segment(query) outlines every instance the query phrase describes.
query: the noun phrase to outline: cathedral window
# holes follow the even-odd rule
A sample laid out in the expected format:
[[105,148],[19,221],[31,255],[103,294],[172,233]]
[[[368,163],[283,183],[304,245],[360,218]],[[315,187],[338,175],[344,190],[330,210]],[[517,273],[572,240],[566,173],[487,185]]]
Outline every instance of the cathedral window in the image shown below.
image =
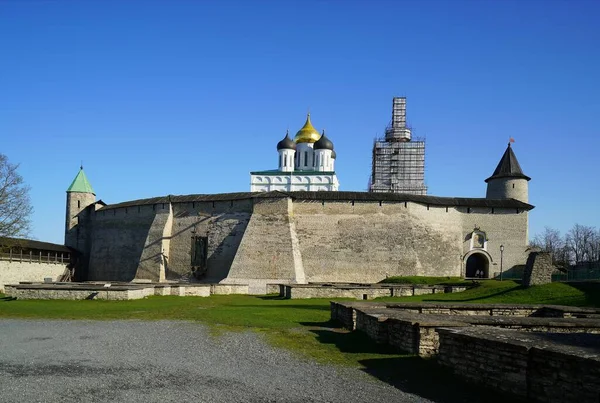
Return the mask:
[[287,165],[287,157],[286,159],[284,155],[282,155],[283,163],[283,167],[286,167]]
[[308,151],[305,151],[304,156],[304,165],[307,166],[308,166]]

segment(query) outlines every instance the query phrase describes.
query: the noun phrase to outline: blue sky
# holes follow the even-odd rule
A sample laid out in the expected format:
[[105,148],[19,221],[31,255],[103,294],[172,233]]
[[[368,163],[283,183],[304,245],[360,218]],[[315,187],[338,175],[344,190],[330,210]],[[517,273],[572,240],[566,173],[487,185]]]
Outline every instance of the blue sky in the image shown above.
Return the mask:
[[530,216],[531,235],[548,225],[566,232],[575,222],[600,227],[598,172],[600,101],[600,2],[583,0],[445,1],[37,1],[0,1],[0,151],[16,164],[31,189],[34,213],[32,237],[61,244],[64,232],[65,192],[82,162],[98,198],[110,203],[161,195],[249,191],[249,171],[276,168],[276,144],[290,127],[292,134],[302,126],[308,107],[315,127],[326,129],[338,155],[336,167],[342,190],[365,190],[370,172],[372,142],[390,121],[392,96],[407,96],[407,116],[416,136],[427,137],[426,179],[431,195],[484,198],[486,178],[494,171],[510,136],[515,138],[514,150],[525,173],[530,176],[530,202],[536,206]]

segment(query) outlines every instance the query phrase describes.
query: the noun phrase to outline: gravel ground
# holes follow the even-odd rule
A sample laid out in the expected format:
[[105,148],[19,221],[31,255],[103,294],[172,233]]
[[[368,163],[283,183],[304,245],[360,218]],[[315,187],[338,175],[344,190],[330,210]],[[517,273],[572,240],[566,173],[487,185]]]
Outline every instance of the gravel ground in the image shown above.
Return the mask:
[[173,321],[144,322],[140,321],[82,321],[0,320],[0,402],[169,402],[174,401],[221,402],[424,402],[428,400],[406,393],[373,378],[356,369],[341,368],[317,364],[294,357],[284,350],[272,348],[253,332],[233,333],[217,337],[210,335],[207,327],[196,323]]

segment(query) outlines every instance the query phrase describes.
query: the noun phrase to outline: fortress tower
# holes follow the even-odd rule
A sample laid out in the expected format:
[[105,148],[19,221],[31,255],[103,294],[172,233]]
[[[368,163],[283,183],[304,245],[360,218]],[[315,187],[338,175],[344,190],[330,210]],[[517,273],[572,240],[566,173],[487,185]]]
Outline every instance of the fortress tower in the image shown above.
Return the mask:
[[372,165],[372,172],[369,190],[371,192],[402,193],[418,195],[427,195],[427,188],[424,183],[425,157],[425,140],[413,140],[411,130],[406,123],[406,97],[393,97],[392,123],[385,129],[385,139],[376,139],[373,146]]
[[515,199],[528,204],[528,182],[531,178],[524,174],[520,166],[509,142],[508,146],[495,170],[491,176],[485,180],[487,187],[486,198],[491,199]]
[[84,172],[83,167],[81,167],[75,178],[67,190],[65,238],[65,245],[81,252],[87,251],[87,237],[83,229],[89,219],[89,214],[85,209],[96,202],[95,193]]

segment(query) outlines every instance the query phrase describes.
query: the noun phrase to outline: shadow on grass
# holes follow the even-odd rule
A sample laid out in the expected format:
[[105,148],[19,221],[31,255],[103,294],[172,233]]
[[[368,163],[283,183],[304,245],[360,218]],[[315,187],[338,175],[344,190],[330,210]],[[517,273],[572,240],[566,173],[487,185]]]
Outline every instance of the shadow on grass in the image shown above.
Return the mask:
[[479,385],[470,384],[453,374],[449,369],[439,366],[434,359],[425,359],[414,356],[360,360],[360,364],[364,366],[363,371],[405,392],[414,394],[436,402],[448,403],[471,402],[487,402],[498,403],[510,401],[515,402],[522,402],[515,397],[506,395]]
[[264,300],[286,300],[286,298],[277,294],[274,294],[270,295],[264,295],[255,296],[259,299]]
[[504,395],[478,385],[469,384],[453,374],[449,370],[438,365],[435,359],[425,359],[412,355],[404,355],[396,349],[390,346],[375,343],[364,333],[357,331],[348,331],[340,327],[339,323],[332,321],[325,322],[304,322],[300,324],[306,326],[317,336],[317,341],[324,344],[333,344],[342,352],[350,354],[372,354],[381,355],[385,357],[364,359],[357,361],[363,366],[362,370],[370,375],[403,391],[437,402],[449,403],[468,402],[488,402],[497,403],[509,401],[520,401],[511,396]]
[[1,296],[0,301],[13,301],[17,299],[16,297],[2,297]]
[[564,283],[584,293],[585,295],[585,306],[600,307],[600,281],[584,281],[580,282],[570,282]]
[[488,299],[494,297],[500,296],[519,290],[524,288],[523,286],[519,285],[514,287],[508,288],[498,292],[491,294],[487,294],[482,296],[470,298],[456,299],[449,300],[443,299],[423,299],[423,301],[430,302],[463,302],[483,300]]
[[270,305],[262,305],[256,304],[258,305],[247,304],[239,305],[230,305],[233,307],[238,308],[242,307],[247,308],[270,309],[269,308],[277,309],[288,308],[297,309],[302,310],[300,309],[315,310],[330,311],[329,305],[315,305],[317,304],[311,305],[292,304]]

